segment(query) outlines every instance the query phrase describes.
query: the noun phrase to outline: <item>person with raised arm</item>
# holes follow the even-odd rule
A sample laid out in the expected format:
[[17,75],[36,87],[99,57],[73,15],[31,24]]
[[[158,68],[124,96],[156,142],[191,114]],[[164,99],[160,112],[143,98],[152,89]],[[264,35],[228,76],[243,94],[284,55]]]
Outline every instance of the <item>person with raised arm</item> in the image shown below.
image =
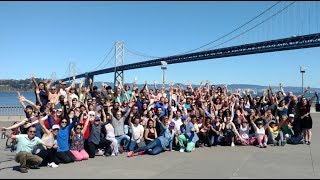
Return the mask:
[[51,130],[49,130],[45,127],[44,122],[45,119],[46,121],[46,117],[42,117],[40,120],[40,125],[44,133],[42,137],[42,141],[52,145],[52,148],[49,149],[42,145],[38,145],[37,147],[33,149],[33,154],[35,154],[41,157],[43,160],[41,164],[42,165],[49,166],[47,167],[57,168],[59,163],[56,156],[57,149],[58,147],[56,139],[57,134],[59,133],[60,127],[59,125],[54,125]]
[[[84,148],[84,143],[85,141],[84,134],[86,131],[88,127],[90,120],[86,120],[84,124],[78,123],[76,124],[74,128],[74,132],[71,137],[71,141],[70,148],[71,152],[75,158],[76,161],[87,160],[89,159],[89,155],[88,154]],[[80,123],[84,115],[82,114],[81,113],[80,121]],[[93,118],[91,117],[91,122]]]
[[[59,124],[60,127],[58,135],[56,137],[58,144],[57,155],[56,153],[57,158],[60,162],[61,163],[70,163],[75,161],[75,157],[73,155],[70,150],[69,139],[72,128],[74,127],[78,120],[78,118],[80,114],[78,111],[73,118],[72,116],[72,122],[70,125],[69,122],[65,118],[60,121]],[[48,116],[48,120],[50,127],[51,130],[54,125],[55,125],[53,120],[52,120],[51,116]]]
[[250,118],[250,121],[253,126],[253,127],[255,131],[255,136],[257,140],[258,147],[262,148],[266,148],[267,146],[268,138],[266,134],[265,135],[265,131],[269,126],[269,122],[270,124],[271,120],[269,121],[263,126],[263,119],[257,119],[256,117],[254,118]]
[[48,148],[52,148],[52,145],[47,143],[43,141],[39,138],[35,136],[36,129],[33,125],[28,128],[27,134],[11,135],[13,134],[5,134],[6,137],[14,139],[17,139],[17,146],[15,158],[14,158],[17,163],[20,163],[20,172],[23,173],[27,173],[28,171],[28,167],[33,166],[37,167],[43,160],[42,158],[36,155],[33,155],[32,152],[33,148],[40,143]]
[[[130,112],[130,116],[128,122],[132,131],[131,141],[130,142],[129,147],[129,151],[132,151],[138,148],[135,147],[141,147],[145,146],[144,138],[143,137],[144,129],[142,125],[140,125],[140,120],[141,120],[140,116],[135,116],[133,112]],[[132,124],[132,119],[135,122],[133,123]]]
[[[40,111],[43,112],[44,112],[44,111],[46,107],[47,102],[49,101],[48,99],[48,95],[46,90],[45,89],[45,83],[41,81],[42,82],[37,83],[37,81],[36,81],[34,76],[32,73],[31,78],[34,85],[34,89],[36,94],[35,95],[40,97],[40,102],[38,98],[37,97],[36,101],[37,99],[36,104],[41,104],[41,106]],[[36,93],[36,91],[39,91],[39,93]]]
[[130,138],[129,136],[125,134],[124,125],[125,121],[129,115],[129,114],[134,103],[135,102],[131,101],[128,106],[128,108],[125,114],[122,117],[122,112],[119,110],[115,112],[116,116],[114,117],[113,113],[111,112],[111,108],[108,108],[108,112],[111,116],[112,125],[113,125],[115,132],[115,136],[118,142],[118,146],[119,148],[123,140],[124,142],[124,147],[123,145],[124,150],[128,150],[128,146],[130,142]]

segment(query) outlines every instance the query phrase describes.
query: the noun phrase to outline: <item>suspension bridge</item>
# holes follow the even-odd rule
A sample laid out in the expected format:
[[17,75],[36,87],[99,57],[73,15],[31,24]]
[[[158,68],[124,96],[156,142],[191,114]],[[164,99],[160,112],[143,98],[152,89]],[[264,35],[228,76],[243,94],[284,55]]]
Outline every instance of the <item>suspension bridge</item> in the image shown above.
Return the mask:
[[[110,73],[114,73],[114,84],[124,83],[124,71],[155,66],[160,66],[164,61],[168,64],[173,64],[229,57],[272,52],[292,50],[297,50],[305,48],[312,48],[320,46],[319,20],[320,14],[319,2],[282,2],[280,1],[267,8],[262,12],[238,27],[218,38],[202,46],[177,55],[161,57],[151,56],[132,49],[125,46],[123,41],[117,41],[97,68],[91,71],[79,73],[74,72],[81,72],[78,67],[71,63],[68,68],[65,74],[69,71],[69,75],[59,80],[67,81],[74,78],[85,78],[87,83],[90,78],[93,80],[95,76]],[[124,53],[138,56],[140,60],[130,63],[124,64]],[[111,54],[114,50],[114,54],[104,66],[103,65]],[[106,67],[112,60],[115,66]],[[242,39],[242,41],[237,40]]]

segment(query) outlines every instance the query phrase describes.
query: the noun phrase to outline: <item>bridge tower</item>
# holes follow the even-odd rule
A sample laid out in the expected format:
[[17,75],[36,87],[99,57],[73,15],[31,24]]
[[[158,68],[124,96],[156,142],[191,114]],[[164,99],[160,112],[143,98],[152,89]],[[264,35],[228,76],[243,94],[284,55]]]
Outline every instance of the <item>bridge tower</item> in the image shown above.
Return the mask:
[[116,42],[115,53],[115,59],[114,82],[114,87],[115,89],[115,85],[120,85],[120,82],[123,86],[124,78],[123,70],[118,70],[118,66],[122,66],[124,63],[124,42],[122,41],[118,41]]
[[75,62],[70,62],[69,65],[69,83],[72,79],[72,77],[76,75],[76,66]]

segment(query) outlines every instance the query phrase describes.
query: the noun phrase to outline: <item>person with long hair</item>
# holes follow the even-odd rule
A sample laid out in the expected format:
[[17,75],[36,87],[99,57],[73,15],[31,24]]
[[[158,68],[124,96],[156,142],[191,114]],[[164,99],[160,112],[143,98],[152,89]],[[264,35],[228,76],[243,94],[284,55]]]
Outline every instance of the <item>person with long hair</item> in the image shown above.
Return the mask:
[[317,91],[315,94],[309,101],[304,97],[301,98],[300,106],[299,108],[300,112],[301,126],[304,136],[304,138],[305,144],[310,145],[311,143],[312,132],[311,131],[313,123],[312,120],[310,113],[310,108],[314,99],[317,95]]

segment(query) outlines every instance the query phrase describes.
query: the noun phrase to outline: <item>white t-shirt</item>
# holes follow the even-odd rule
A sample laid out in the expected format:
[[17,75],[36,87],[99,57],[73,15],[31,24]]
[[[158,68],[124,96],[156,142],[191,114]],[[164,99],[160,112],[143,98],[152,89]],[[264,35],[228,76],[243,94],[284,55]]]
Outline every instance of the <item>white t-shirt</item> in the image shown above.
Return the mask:
[[175,123],[174,131],[177,132],[175,131],[180,130],[180,126],[183,124],[181,120],[181,118],[176,119],[175,117],[172,121]]
[[106,134],[106,139],[111,138],[115,138],[115,134],[114,129],[112,125],[113,124],[108,123],[105,127],[106,127],[107,135]]
[[144,129],[142,125],[139,124],[138,126],[132,125],[132,136],[131,140],[135,140],[139,139],[140,136],[144,133]]

